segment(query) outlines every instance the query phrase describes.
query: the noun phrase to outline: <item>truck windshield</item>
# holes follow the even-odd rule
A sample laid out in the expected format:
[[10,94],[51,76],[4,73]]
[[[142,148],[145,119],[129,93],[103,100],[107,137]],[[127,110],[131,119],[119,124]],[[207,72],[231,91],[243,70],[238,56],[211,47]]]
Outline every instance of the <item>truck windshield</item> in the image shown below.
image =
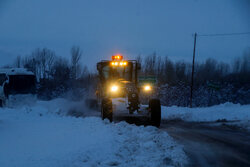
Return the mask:
[[113,67],[109,65],[107,65],[103,66],[102,71],[102,75],[105,80],[112,79],[123,79],[129,81],[133,80],[132,79],[132,65],[130,62],[127,66],[117,67]]

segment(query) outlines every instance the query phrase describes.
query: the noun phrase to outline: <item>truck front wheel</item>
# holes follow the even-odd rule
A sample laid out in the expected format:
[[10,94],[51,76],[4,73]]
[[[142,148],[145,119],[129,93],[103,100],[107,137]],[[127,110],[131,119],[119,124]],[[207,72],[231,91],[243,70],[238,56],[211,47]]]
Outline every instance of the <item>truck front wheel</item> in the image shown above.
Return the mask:
[[161,120],[161,107],[160,100],[158,99],[151,99],[149,102],[149,108],[151,115],[151,125],[158,127],[160,126]]

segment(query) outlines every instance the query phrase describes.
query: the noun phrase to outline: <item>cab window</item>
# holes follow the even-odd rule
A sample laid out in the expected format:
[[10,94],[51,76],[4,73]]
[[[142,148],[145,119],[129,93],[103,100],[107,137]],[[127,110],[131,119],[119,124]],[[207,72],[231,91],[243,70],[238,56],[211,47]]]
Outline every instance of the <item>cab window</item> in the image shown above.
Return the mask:
[[101,73],[102,77],[106,80],[111,79],[124,79],[130,81],[132,80],[132,63],[128,63],[128,65],[126,66],[119,66],[117,67],[111,66],[107,64],[108,65],[103,66],[102,71],[102,75]]

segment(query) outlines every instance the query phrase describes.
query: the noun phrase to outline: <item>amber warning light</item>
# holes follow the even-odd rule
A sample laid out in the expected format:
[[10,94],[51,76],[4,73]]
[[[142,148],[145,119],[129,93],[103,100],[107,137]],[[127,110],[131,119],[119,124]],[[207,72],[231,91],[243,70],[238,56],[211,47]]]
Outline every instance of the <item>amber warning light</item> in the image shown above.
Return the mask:
[[112,60],[122,60],[123,58],[123,56],[121,55],[114,55],[113,57],[112,55]]
[[113,61],[109,64],[112,66],[127,66],[127,62],[125,61],[116,62],[118,61]]

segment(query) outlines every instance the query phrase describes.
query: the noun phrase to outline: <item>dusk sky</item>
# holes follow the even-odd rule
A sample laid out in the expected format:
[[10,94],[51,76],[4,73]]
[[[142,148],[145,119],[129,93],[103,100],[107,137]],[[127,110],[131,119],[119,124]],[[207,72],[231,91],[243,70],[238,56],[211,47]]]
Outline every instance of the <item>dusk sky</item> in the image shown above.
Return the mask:
[[[0,66],[10,63],[14,60],[17,55],[25,56],[31,53],[33,49],[46,47],[55,51],[57,55],[70,58],[70,48],[74,45],[79,45],[83,53],[82,63],[88,65],[91,69],[95,68],[95,63],[102,59],[109,59],[112,54],[119,53],[123,54],[126,58],[134,58],[139,54],[143,55],[148,55],[154,52],[161,56],[167,56],[173,60],[179,60],[192,61],[193,37],[194,32],[201,34],[227,33],[250,32],[250,0],[87,0],[0,0]],[[240,36],[208,37],[198,37],[197,44],[197,61],[202,61],[210,57],[220,61],[231,62],[234,58],[242,55],[246,49],[250,47],[250,35],[244,35]]]

